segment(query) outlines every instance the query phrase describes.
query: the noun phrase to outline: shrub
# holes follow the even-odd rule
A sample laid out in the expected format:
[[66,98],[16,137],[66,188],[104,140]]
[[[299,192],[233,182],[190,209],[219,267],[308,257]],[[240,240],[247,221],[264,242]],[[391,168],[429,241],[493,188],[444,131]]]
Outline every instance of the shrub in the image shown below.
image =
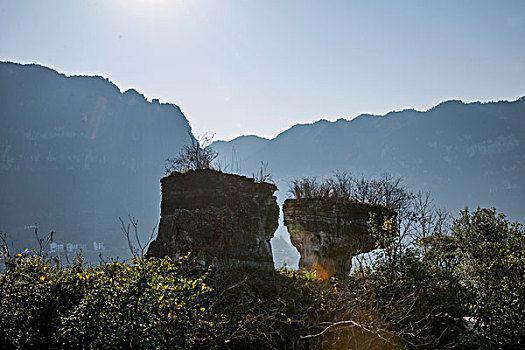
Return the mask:
[[49,348],[190,348],[199,327],[206,327],[206,309],[198,302],[202,295],[212,290],[205,282],[206,274],[190,277],[179,272],[183,265],[188,263],[185,257],[174,260],[168,257],[161,259],[135,259],[125,262],[108,262],[95,267],[85,266],[79,257],[71,266],[62,266],[58,261],[36,256],[19,256],[13,258],[0,278],[0,341],[5,349]]
[[165,173],[169,174],[173,172],[179,172],[183,173],[190,170],[207,169],[213,169],[212,162],[217,158],[218,154],[211,146],[213,136],[209,136],[205,135],[201,136],[196,140],[189,131],[189,137],[191,141],[191,144],[184,145],[176,156],[165,159]]
[[85,265],[81,256],[77,256],[71,265],[62,265],[58,260],[36,255],[30,256],[18,255],[6,262],[6,269],[0,276],[0,347],[4,349],[26,349],[161,348],[243,349],[247,346],[260,349],[279,348],[292,344],[301,336],[317,329],[310,321],[309,315],[320,307],[316,296],[320,287],[305,275],[294,273],[242,268],[234,264],[203,270],[202,265],[188,256],[176,258],[134,258],[126,262],[109,261],[93,267]]
[[415,198],[415,194],[406,189],[402,184],[402,180],[389,174],[385,174],[376,179],[354,178],[351,173],[344,171],[340,171],[334,173],[331,177],[321,180],[315,177],[306,177],[292,180],[289,186],[289,193],[293,198],[300,199],[330,199],[342,201],[348,200],[381,205],[397,211],[403,208],[406,203]]

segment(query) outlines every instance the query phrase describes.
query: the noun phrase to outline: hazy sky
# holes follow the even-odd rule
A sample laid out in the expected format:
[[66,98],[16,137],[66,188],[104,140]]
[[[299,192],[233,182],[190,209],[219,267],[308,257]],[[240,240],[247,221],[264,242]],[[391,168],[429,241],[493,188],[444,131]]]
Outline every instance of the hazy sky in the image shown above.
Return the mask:
[[379,114],[405,108],[426,109],[445,99],[482,100],[515,99],[525,94],[525,1],[391,1],[301,1],[281,0],[276,1],[160,0],[0,0],[0,60],[42,64],[68,74],[94,74],[108,77],[123,90],[133,87],[148,97],[178,104],[186,115],[197,135],[206,132],[216,133],[216,139],[230,139],[243,133],[271,137],[296,123],[325,119],[351,118],[363,112]]

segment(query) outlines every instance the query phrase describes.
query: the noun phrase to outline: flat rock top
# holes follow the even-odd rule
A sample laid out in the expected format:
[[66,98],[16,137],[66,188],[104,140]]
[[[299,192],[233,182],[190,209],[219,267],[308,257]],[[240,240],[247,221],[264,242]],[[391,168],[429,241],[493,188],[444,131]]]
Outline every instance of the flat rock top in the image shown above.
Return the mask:
[[189,171],[186,173],[173,173],[161,179],[163,196],[163,204],[167,201],[171,207],[179,209],[192,209],[207,208],[211,206],[219,207],[226,206],[234,206],[240,200],[244,200],[255,197],[259,198],[272,198],[273,194],[278,188],[273,184],[265,183],[256,183],[254,179],[234,174],[228,174],[212,170],[203,170]]

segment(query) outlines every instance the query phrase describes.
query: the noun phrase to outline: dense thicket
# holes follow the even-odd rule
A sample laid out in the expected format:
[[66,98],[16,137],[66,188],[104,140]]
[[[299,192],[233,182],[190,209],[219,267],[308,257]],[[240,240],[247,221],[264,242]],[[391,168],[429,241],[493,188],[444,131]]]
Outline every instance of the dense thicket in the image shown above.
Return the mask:
[[[416,221],[393,221],[378,231],[371,217],[371,231],[383,246],[368,259],[361,259],[351,275],[321,280],[307,272],[249,270],[233,265],[205,269],[190,257],[152,259],[136,258],[126,262],[108,261],[96,266],[86,266],[80,257],[68,266],[40,255],[10,255],[6,245],[2,245],[4,264],[0,279],[0,344],[4,349],[135,348],[193,348],[220,349],[265,348],[290,349],[320,346],[321,342],[347,348],[366,348],[366,344],[388,348],[430,349],[443,348],[482,349],[523,347],[525,284],[525,232],[519,224],[511,223],[494,209],[478,209],[474,212],[464,211],[449,225],[420,226]],[[399,227],[408,223],[413,226],[408,232]],[[421,234],[421,227],[427,227],[425,234]],[[412,234],[399,238],[405,232]]]
[[13,257],[6,257],[4,270],[0,277],[0,344],[2,349],[91,349],[128,348],[161,349],[191,348],[216,349],[233,348],[242,349],[249,345],[259,349],[288,347],[302,334],[307,334],[316,328],[308,320],[308,314],[317,302],[314,297],[319,286],[311,281],[308,274],[298,275],[291,272],[264,271],[239,268],[234,264],[204,271],[202,265],[188,257],[155,259],[135,258],[126,262],[105,262],[95,267],[85,266],[80,256],[70,265],[62,265],[57,259],[48,259],[39,255],[25,256],[19,254]]

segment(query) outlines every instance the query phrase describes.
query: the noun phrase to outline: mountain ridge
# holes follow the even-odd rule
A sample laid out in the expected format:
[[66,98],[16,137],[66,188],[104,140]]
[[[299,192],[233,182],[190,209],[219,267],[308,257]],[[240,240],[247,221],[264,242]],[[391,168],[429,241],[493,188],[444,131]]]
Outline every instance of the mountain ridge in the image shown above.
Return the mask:
[[[448,207],[453,215],[464,206],[494,206],[513,217],[523,220],[522,210],[525,206],[525,201],[518,198],[525,191],[525,97],[510,101],[470,102],[466,103],[459,100],[446,100],[424,111],[409,109],[388,112],[384,115],[361,114],[350,120],[341,118],[335,121],[319,120],[315,122],[294,125],[266,143],[253,149],[246,143],[242,152],[235,141],[213,144],[220,154],[227,153],[229,148],[236,147],[238,153],[246,155],[239,160],[243,165],[242,173],[250,173],[262,161],[267,163],[280,189],[284,189],[292,178],[306,176],[324,176],[337,169],[347,169],[358,175],[377,176],[386,171],[404,179],[406,185],[416,190],[429,190],[435,195],[437,204]],[[281,200],[285,197],[281,190]]]
[[282,131],[272,138],[265,137],[254,134],[242,135],[236,137],[230,140],[217,140],[213,143],[223,143],[236,142],[238,138],[253,137],[270,141],[274,140],[283,134],[297,127],[305,126],[309,126],[324,122],[331,123],[356,121],[361,119],[370,117],[373,118],[383,118],[400,113],[406,112],[425,113],[447,104],[454,104],[458,103],[464,105],[482,105],[502,103],[510,103],[520,101],[525,99],[525,95],[512,100],[482,101],[465,102],[459,99],[455,99],[445,100],[437,104],[426,109],[420,110],[408,107],[401,110],[394,110],[381,114],[361,113],[352,118],[340,117],[334,120],[329,120],[325,118],[320,118],[311,122],[297,123]]
[[0,62],[0,229],[18,242],[31,242],[33,234],[23,228],[37,222],[44,232],[54,230],[58,239],[68,239],[76,241],[105,240],[107,246],[122,243],[118,218],[130,214],[139,217],[144,234],[152,227],[159,215],[160,197],[160,178],[164,175],[163,162],[193,138],[188,120],[176,104],[160,103],[158,99],[147,100],[145,96],[133,88],[123,91],[109,79],[99,76],[66,75],[51,68],[35,64],[24,65],[10,62]]

